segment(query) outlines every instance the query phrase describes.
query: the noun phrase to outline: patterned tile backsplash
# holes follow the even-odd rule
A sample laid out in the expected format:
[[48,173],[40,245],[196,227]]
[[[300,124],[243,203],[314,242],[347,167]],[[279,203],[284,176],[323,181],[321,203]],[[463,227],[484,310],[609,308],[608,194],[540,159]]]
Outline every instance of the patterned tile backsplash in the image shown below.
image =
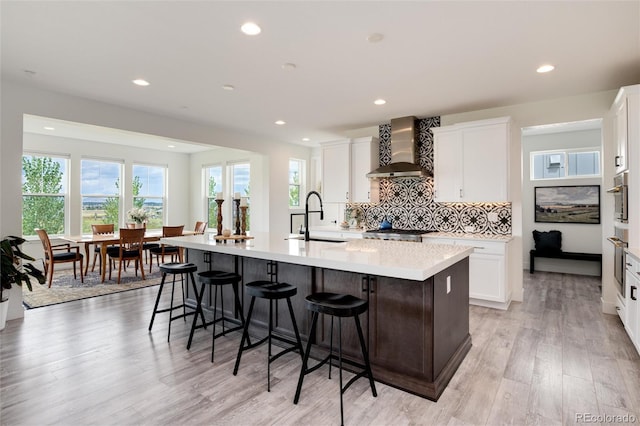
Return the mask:
[[[380,190],[379,203],[355,203],[347,204],[347,209],[358,212],[358,217],[364,218],[365,229],[377,229],[381,221],[386,219],[392,222],[393,228],[402,229],[434,230],[442,232],[465,232],[466,227],[473,227],[473,233],[507,235],[511,234],[512,224],[511,203],[440,203],[433,201],[433,178],[395,178],[379,180]],[[433,135],[427,129],[440,126],[440,117],[431,117],[417,120],[418,136],[419,164],[428,171],[433,171]],[[390,124],[379,125],[380,155],[380,165],[389,164],[391,159],[390,138]],[[496,220],[489,221],[490,213],[495,213]]]

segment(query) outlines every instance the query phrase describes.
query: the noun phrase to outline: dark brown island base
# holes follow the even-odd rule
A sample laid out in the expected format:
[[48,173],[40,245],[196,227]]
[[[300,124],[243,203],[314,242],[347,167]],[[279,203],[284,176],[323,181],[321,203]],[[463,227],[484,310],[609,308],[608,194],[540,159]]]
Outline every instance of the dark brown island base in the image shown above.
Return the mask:
[[[238,272],[242,277],[241,285],[258,280],[270,280],[295,285],[299,291],[292,300],[298,327],[304,341],[311,337],[320,349],[328,349],[330,322],[328,318],[319,322],[315,336],[308,336],[312,314],[305,309],[305,296],[315,292],[347,293],[369,301],[369,310],[360,317],[367,342],[375,380],[434,401],[438,399],[471,347],[471,338],[469,332],[469,316],[468,257],[464,256],[453,264],[423,280],[403,279],[265,259],[187,248],[187,260],[198,265],[198,271],[219,270]],[[346,357],[361,358],[356,330],[351,320],[343,323],[343,351]],[[252,334],[265,335],[268,323],[268,303],[257,303],[254,309],[250,331]],[[274,320],[276,331],[289,337],[294,337],[288,311],[285,304],[278,306]],[[228,289],[217,305],[219,318],[222,308],[227,316],[240,318],[234,307],[232,290]],[[208,288],[203,298],[205,314],[210,319],[213,314],[213,295],[208,295]],[[245,317],[248,309],[247,296],[241,290]],[[195,297],[190,287],[187,304],[195,305]],[[319,359],[322,354],[313,352],[312,357]]]

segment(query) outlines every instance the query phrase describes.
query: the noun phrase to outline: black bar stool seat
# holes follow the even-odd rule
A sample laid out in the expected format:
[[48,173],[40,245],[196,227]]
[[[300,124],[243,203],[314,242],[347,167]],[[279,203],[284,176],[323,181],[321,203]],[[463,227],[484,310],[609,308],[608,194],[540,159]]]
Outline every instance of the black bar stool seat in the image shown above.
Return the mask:
[[[159,268],[162,273],[162,277],[159,289],[157,295],[154,308],[148,329],[151,332],[156,314],[160,313],[169,312],[170,316],[168,330],[168,340],[169,342],[171,329],[171,322],[177,319],[184,318],[189,315],[197,315],[197,311],[190,312],[186,312],[186,308],[193,309],[185,304],[184,280],[182,280],[182,274],[187,274],[191,277],[191,281],[194,291],[198,291],[197,290],[193,273],[197,271],[197,266],[192,263],[163,263]],[[158,309],[167,274],[173,275],[170,306],[167,308]],[[182,303],[178,305],[174,306],[174,301],[175,279],[176,275],[181,275]],[[174,316],[171,311],[182,308],[183,312],[181,315]],[[203,314],[202,318],[204,322]]]
[[[195,330],[199,328],[205,328],[213,324],[212,341],[211,362],[214,362],[215,343],[215,339],[230,332],[243,329],[245,322],[238,290],[238,284],[242,279],[240,275],[236,273],[216,270],[200,272],[198,277],[201,284],[200,291],[196,291],[196,312],[203,314],[202,301],[204,294],[205,286],[209,285],[213,287],[214,296],[213,309],[213,320],[207,323],[202,315],[202,323],[197,325],[197,316],[194,317],[187,346],[190,350]],[[234,302],[236,310],[239,313],[240,321],[235,318],[230,318],[224,315],[224,308],[223,287],[227,285],[232,285],[234,296]],[[222,314],[220,318],[216,318],[217,306],[218,288],[220,289],[221,307]],[[222,321],[222,332],[216,333],[215,324]],[[235,327],[225,329],[225,321],[236,324]],[[211,290],[209,296],[209,303],[211,306]]]
[[[270,393],[270,364],[283,355],[289,352],[297,350],[299,351],[301,358],[303,358],[303,348],[290,298],[297,294],[297,288],[291,284],[266,281],[255,281],[245,285],[246,293],[251,296],[251,300],[240,346],[238,352],[234,369],[233,374],[237,376],[242,354],[246,350],[248,350],[263,344],[266,340],[268,343],[267,384]],[[256,298],[269,300],[268,332],[267,336],[252,344],[249,339],[248,331],[254,305]],[[286,299],[287,304],[290,316],[295,335],[295,341],[283,336],[273,334],[273,302],[282,299]],[[276,354],[272,356],[272,338],[290,345]]]
[[[362,377],[368,377],[373,396],[377,397],[377,393],[361,326],[358,315],[368,310],[368,302],[364,300],[348,294],[342,294],[325,292],[312,294],[306,297],[306,308],[312,312],[311,328],[294,400],[294,404],[298,403],[302,387],[304,376],[316,370],[329,361],[329,380],[331,376],[331,360],[338,360],[339,364],[340,404],[341,424],[344,424],[343,407],[343,394],[353,382]],[[312,341],[315,335],[318,319],[320,313],[331,316],[330,347],[328,356],[311,367],[307,368]],[[341,334],[342,330],[341,321],[342,317],[353,317],[355,322],[362,353],[363,364],[342,357],[342,347]],[[342,373],[342,363],[346,363],[361,370],[343,386]],[[333,353],[333,318],[338,316],[338,356]]]

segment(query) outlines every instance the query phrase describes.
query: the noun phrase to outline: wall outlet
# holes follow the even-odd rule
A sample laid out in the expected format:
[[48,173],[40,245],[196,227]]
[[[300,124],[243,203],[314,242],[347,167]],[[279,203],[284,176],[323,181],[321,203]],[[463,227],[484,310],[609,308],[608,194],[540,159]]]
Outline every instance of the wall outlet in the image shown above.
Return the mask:
[[491,222],[497,222],[498,220],[498,214],[495,212],[489,212],[488,215],[488,220]]
[[475,227],[473,226],[465,226],[464,229],[465,232],[470,233],[474,232],[475,231]]
[[446,281],[447,290],[447,294],[449,294],[451,291],[451,277],[449,276],[447,276]]

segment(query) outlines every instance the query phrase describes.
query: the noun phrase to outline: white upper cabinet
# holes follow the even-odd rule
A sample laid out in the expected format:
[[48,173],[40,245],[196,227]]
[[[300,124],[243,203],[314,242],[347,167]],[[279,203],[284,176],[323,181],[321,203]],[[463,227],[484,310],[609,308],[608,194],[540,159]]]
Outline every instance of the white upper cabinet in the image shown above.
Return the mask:
[[640,104],[638,101],[640,90],[640,85],[622,87],[619,91],[612,106],[612,112],[614,116],[615,123],[614,128],[615,148],[616,148],[614,160],[615,170],[617,174],[630,169],[629,161],[633,158],[630,154],[630,143],[638,143],[638,129],[640,125]]
[[370,137],[329,142],[321,144],[322,154],[322,194],[324,202],[377,202],[377,185],[365,176],[378,165],[378,139]]
[[366,174],[377,168],[379,164],[379,143],[377,138],[368,137],[353,139],[351,145],[351,202],[369,203],[378,201],[378,183],[375,181],[366,177]]
[[455,125],[431,129],[434,134],[434,176],[435,200],[439,202],[501,202],[509,200],[508,187],[510,127],[511,123],[509,116],[494,119],[455,124]]
[[322,197],[324,202],[345,202],[349,200],[350,186],[350,166],[351,162],[350,141],[344,140],[322,144]]

